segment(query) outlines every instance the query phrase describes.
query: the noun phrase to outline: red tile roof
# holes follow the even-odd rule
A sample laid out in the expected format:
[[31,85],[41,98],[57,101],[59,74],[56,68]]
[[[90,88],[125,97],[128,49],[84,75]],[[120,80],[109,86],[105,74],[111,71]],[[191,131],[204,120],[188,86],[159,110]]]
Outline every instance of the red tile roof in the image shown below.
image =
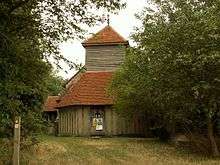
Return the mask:
[[71,85],[67,90],[67,91],[64,95],[60,97],[60,101],[58,105],[58,109],[60,107],[64,107],[74,105],[109,105],[113,104],[113,100],[107,95],[107,91],[106,90],[110,81],[112,77],[113,72],[84,72],[86,73],[81,73],[73,79]]
[[48,96],[48,97],[45,103],[44,107],[44,111],[50,112],[51,111],[56,111],[57,103],[58,105],[57,100],[59,100],[59,96]]
[[117,45],[119,44],[128,45],[128,41],[125,39],[110,26],[106,26],[106,27],[102,29],[102,30],[95,34],[90,38],[83,42],[82,44],[84,47],[96,45]]

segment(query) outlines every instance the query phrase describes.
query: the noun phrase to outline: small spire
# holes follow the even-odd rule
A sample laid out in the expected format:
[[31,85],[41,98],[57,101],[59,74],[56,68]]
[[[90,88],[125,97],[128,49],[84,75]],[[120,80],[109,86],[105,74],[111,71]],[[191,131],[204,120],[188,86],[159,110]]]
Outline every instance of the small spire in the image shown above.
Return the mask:
[[111,15],[107,14],[107,19],[105,15],[106,14],[103,14],[101,20],[101,21],[103,24],[106,20],[109,27],[110,21],[110,16]]
[[109,27],[110,21],[110,15],[108,13],[107,18],[107,23]]

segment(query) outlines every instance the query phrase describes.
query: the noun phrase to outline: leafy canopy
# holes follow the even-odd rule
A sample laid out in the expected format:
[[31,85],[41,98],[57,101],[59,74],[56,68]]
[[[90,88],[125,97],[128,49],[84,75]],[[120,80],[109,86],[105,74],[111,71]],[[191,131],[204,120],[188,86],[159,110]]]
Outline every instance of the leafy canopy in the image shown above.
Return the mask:
[[[78,37],[82,38],[85,31],[84,27],[95,25],[100,19],[99,11],[107,10],[110,12],[115,12],[124,7],[125,7],[125,3],[123,3],[119,0],[53,0],[2,0],[0,3],[0,18],[1,23],[0,28],[0,37],[5,41],[8,39],[6,30],[7,31],[13,32],[17,38],[26,38],[30,40],[34,43],[38,45],[44,56],[47,59],[52,56],[56,61],[56,62],[59,67],[59,60],[63,60],[69,63],[71,67],[76,67],[74,63],[65,58],[60,54],[58,45],[62,42],[71,39]],[[33,39],[37,39],[37,41]]]
[[190,0],[186,1],[178,0],[151,0],[151,7],[145,8],[144,12],[138,16],[142,23],[142,27],[137,29],[132,37],[137,44],[137,46],[128,50],[124,63],[115,75],[111,88],[111,91],[115,97],[116,103],[116,109],[125,114],[149,114],[148,116],[158,116],[163,122],[159,124],[170,126],[170,122],[180,122],[186,124],[196,124],[196,120],[191,117],[196,115],[200,123],[205,126],[211,123],[214,124],[219,113],[220,99],[220,18],[220,0]]

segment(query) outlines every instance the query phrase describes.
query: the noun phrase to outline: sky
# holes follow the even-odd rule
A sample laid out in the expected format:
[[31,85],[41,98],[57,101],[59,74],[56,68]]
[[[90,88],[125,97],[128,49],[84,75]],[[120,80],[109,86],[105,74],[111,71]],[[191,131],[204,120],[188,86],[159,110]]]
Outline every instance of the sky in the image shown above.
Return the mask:
[[[110,26],[111,26],[120,34],[129,41],[129,42],[132,46],[132,42],[129,37],[130,35],[133,31],[134,27],[142,25],[141,24],[141,22],[134,17],[135,13],[141,12],[146,5],[148,0],[126,0],[127,4],[127,7],[119,12],[118,15],[116,15],[110,14]],[[70,41],[60,44],[61,53],[65,56],[64,57],[78,64],[85,64],[85,50],[82,46],[81,44],[82,40],[73,40],[75,41]],[[59,75],[66,79],[70,78],[77,72],[74,70],[68,70],[68,67],[64,64],[62,64],[63,68],[63,70],[58,71],[58,75]],[[98,25],[89,29],[88,30],[88,36],[86,36],[86,38],[90,37],[92,33],[93,34],[97,32],[103,28],[107,25],[106,21],[105,23],[101,23]],[[108,13],[104,13],[102,14],[106,14]]]

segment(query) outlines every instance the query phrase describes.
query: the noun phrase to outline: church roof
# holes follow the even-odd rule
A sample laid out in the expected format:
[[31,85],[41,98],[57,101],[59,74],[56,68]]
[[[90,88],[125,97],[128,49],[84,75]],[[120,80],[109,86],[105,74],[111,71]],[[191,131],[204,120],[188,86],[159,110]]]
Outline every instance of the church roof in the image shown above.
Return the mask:
[[51,112],[52,111],[56,111],[57,103],[58,98],[59,100],[59,96],[48,96],[48,97],[44,105],[44,111]]
[[110,81],[112,77],[113,72],[108,72],[104,71],[106,72],[90,72],[80,73],[76,79],[76,77],[71,81],[73,81],[69,87],[68,87],[67,91],[64,95],[60,97],[60,102],[59,100],[58,108],[63,107],[74,105],[109,105],[113,104],[113,100],[109,97],[106,90]]
[[98,45],[120,45],[120,44],[124,45],[128,45],[128,41],[124,38],[118,33],[110,26],[109,25],[107,26],[95,34],[91,37],[84,41],[82,44],[84,47]]

